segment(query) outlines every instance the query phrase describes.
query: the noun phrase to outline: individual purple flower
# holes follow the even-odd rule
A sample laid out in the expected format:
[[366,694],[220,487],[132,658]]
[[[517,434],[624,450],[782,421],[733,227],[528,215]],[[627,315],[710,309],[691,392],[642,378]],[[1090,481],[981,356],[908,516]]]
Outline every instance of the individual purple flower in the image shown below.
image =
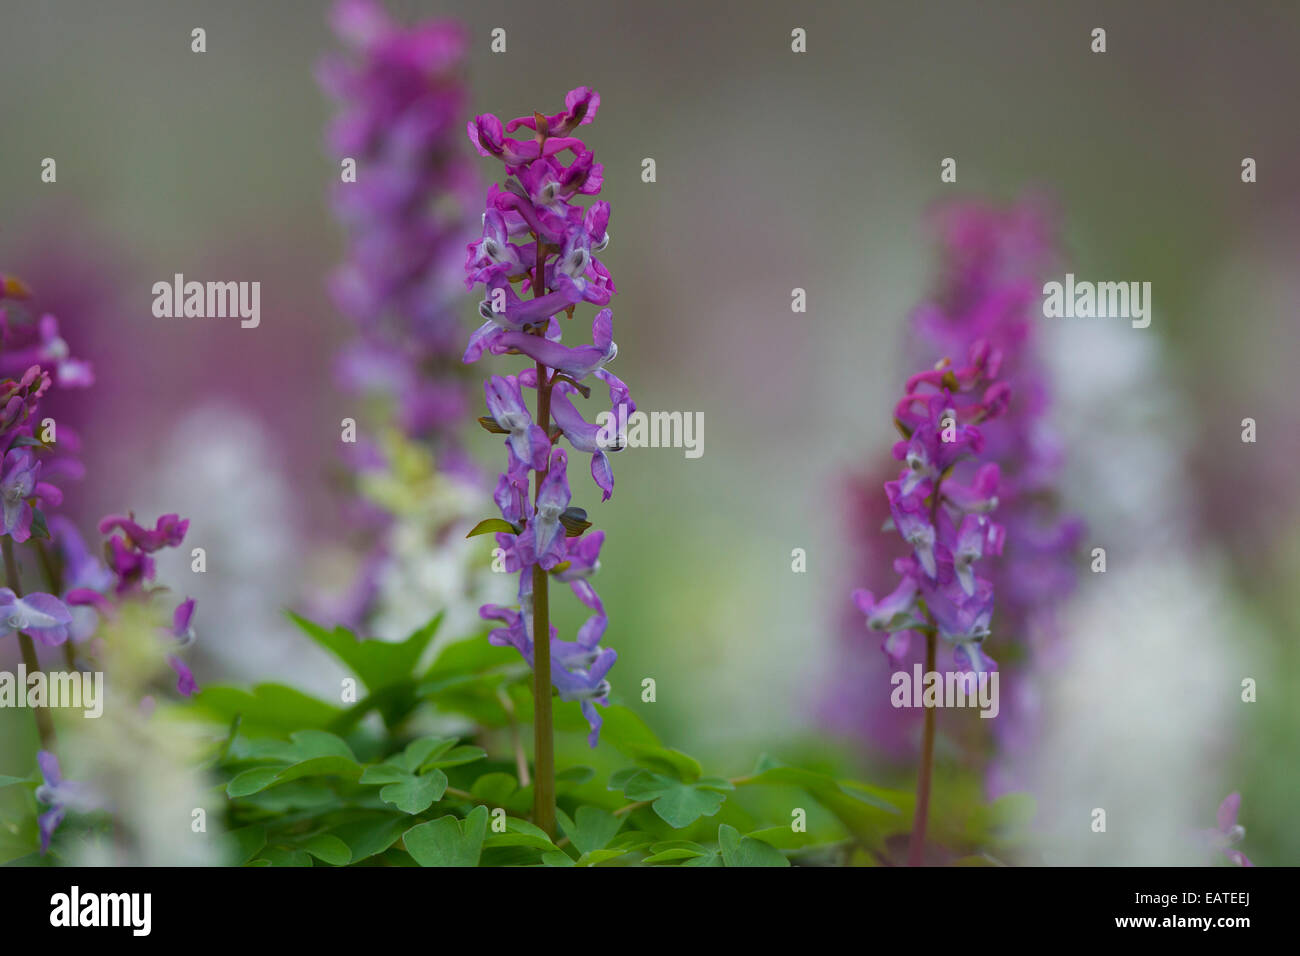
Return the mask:
[[606,704],[611,684],[604,678],[617,659],[617,652],[611,648],[604,648],[585,670],[569,670],[562,666],[556,668],[552,679],[561,699],[567,701],[580,701],[583,714],[588,721],[590,731],[587,739],[591,747],[596,746],[603,720],[596,708],[595,703]]
[[128,541],[118,536],[114,536],[107,542],[106,549],[109,568],[116,577],[116,594],[121,595],[139,588],[145,583],[153,580],[155,573],[155,562],[148,554],[132,547]]
[[535,470],[544,470],[550,450],[550,440],[546,433],[534,423],[523,400],[518,378],[514,376],[492,376],[485,384],[486,403],[494,422],[507,436],[507,444],[516,460]]
[[35,800],[49,808],[38,819],[41,842],[41,854],[47,853],[54,833],[60,825],[68,812],[83,813],[101,808],[102,802],[89,787],[82,783],[64,779],[58,759],[51,751],[41,750],[36,757],[42,777],[42,782],[35,790]]
[[183,696],[189,697],[196,693],[198,688],[192,672],[183,660],[175,655],[168,655],[167,662],[177,676],[176,690]]
[[0,638],[15,632],[25,633],[46,646],[58,645],[67,640],[73,619],[71,613],[63,601],[50,594],[35,592],[19,597],[11,588],[0,588]]
[[495,355],[515,350],[578,381],[602,368],[617,356],[617,345],[612,338],[612,311],[604,308],[592,322],[592,345],[568,347],[546,338],[513,331],[504,331],[493,339],[490,348]]
[[[580,125],[593,123],[600,104],[600,97],[599,93],[586,87],[579,87],[568,92],[565,99],[565,110],[561,113],[546,117],[547,135],[552,137],[567,135]],[[511,120],[505,126],[505,132],[513,132],[522,127],[537,131],[536,116],[527,116]]]
[[567,455],[563,448],[556,447],[552,450],[549,467],[538,491],[535,511],[523,533],[519,536],[518,545],[522,562],[527,565],[537,564],[548,571],[564,559],[566,531],[560,520],[572,499],[567,477]]
[[27,541],[30,536],[36,508],[43,503],[57,506],[62,500],[62,493],[57,487],[39,480],[42,464],[28,447],[14,447],[5,454],[0,477],[0,503],[3,509],[0,533],[10,535],[17,544]]
[[180,646],[184,647],[193,643],[196,635],[192,623],[196,602],[193,598],[189,598],[175,608],[170,633],[178,642]]
[[1202,831],[1203,836],[1209,846],[1224,853],[1230,861],[1239,866],[1250,867],[1255,866],[1244,853],[1234,847],[1243,840],[1246,832],[1244,827],[1237,823],[1241,800],[1239,792],[1233,792],[1224,799],[1217,810],[1217,828]]
[[905,630],[923,623],[916,614],[916,601],[920,586],[912,576],[904,575],[895,589],[878,601],[870,590],[857,589],[852,596],[855,604],[865,616],[868,627],[876,630],[895,631]]

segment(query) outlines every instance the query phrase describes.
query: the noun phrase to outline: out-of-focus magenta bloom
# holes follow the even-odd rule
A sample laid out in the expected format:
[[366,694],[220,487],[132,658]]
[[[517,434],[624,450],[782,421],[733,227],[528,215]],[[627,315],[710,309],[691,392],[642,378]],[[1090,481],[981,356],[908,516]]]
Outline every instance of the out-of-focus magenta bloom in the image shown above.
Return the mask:
[[169,655],[167,659],[169,665],[177,675],[176,689],[182,696],[191,697],[198,689],[197,684],[191,670],[182,659],[175,655]]
[[[494,497],[503,517],[518,533],[496,535],[507,571],[519,573],[519,610],[485,604],[479,614],[506,625],[490,632],[492,643],[514,647],[533,665],[532,585],[534,569],[551,572],[591,613],[571,643],[549,635],[552,683],[562,700],[579,701],[590,728],[589,742],[595,747],[602,720],[595,704],[608,702],[609,685],[606,676],[618,655],[600,644],[609,623],[604,606],[589,580],[597,568],[603,533],[584,534],[590,526],[583,509],[571,507],[567,451],[552,445],[566,439],[574,450],[591,456],[591,474],[605,501],[613,494],[613,475],[609,457],[622,443],[602,441],[602,429],[586,420],[574,400],[591,396],[589,387],[580,383],[591,375],[606,384],[615,418],[635,409],[625,384],[604,367],[618,354],[612,335],[612,310],[603,307],[593,319],[591,344],[564,344],[561,314],[570,318],[579,304],[606,305],[617,290],[607,268],[593,256],[608,244],[609,204],[599,200],[584,209],[576,200],[600,193],[604,169],[572,131],[594,120],[600,101],[596,92],[583,87],[569,92],[563,113],[523,117],[504,123],[493,115],[481,115],[468,123],[468,138],[481,155],[498,157],[505,164],[506,186],[494,185],[487,192],[481,237],[468,244],[465,265],[466,287],[485,289],[479,310],[484,322],[470,337],[461,360],[471,364],[486,355],[518,354],[535,363],[516,375],[491,377],[486,387],[489,417],[479,420],[488,431],[507,435],[508,465],[498,480]],[[523,389],[535,390],[549,411],[549,433],[527,412]],[[535,501],[529,497],[530,472],[540,472]],[[529,140],[508,136],[520,129],[533,133]]]
[[106,535],[116,529],[121,531],[125,537],[126,544],[142,552],[152,554],[165,547],[177,547],[182,543],[189,524],[188,520],[182,520],[176,513],[159,516],[154,529],[145,529],[134,521],[134,516],[107,516],[99,522],[99,532]]
[[[156,569],[152,554],[165,547],[180,547],[189,526],[189,521],[174,514],[166,514],[158,519],[152,530],[135,523],[134,517],[108,516],[100,521],[99,530],[106,534],[117,532],[107,541],[108,568],[116,579],[114,591],[119,601],[148,597]],[[191,624],[195,609],[195,600],[187,599],[174,609],[171,626],[165,630],[182,648],[190,645],[196,639]],[[67,596],[70,603],[88,609],[93,608],[102,614],[114,614],[114,604],[93,587],[83,586],[70,591]],[[188,697],[198,689],[190,668],[175,654],[168,656],[168,664],[177,674],[177,690]]]
[[1218,808],[1216,818],[1217,828],[1202,831],[1202,836],[1210,847],[1223,853],[1237,866],[1250,867],[1254,865],[1244,853],[1234,847],[1244,839],[1246,831],[1237,821],[1242,796],[1237,792],[1233,792],[1226,797]]
[[4,351],[0,353],[0,375],[10,376],[18,374],[34,364],[52,372],[53,381],[61,388],[82,388],[94,385],[94,374],[90,363],[72,357],[68,344],[60,335],[58,321],[54,315],[44,313],[36,324],[13,332],[6,321],[4,329]]
[[34,365],[27,368],[21,377],[0,382],[0,437],[5,447],[19,434],[30,434],[29,420],[36,418],[34,413],[41,398],[49,389],[51,382],[50,376],[38,366]]

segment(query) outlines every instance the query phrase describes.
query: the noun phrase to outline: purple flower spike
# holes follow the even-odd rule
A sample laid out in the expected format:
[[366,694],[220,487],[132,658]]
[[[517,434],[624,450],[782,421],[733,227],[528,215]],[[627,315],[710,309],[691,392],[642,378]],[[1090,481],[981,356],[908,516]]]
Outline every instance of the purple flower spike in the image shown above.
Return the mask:
[[993,586],[975,573],[977,561],[1001,554],[1006,533],[985,514],[996,505],[997,467],[980,466],[970,485],[950,494],[951,468],[983,450],[983,436],[969,420],[989,421],[1005,410],[1005,403],[990,404],[972,397],[996,391],[986,376],[1000,365],[1000,354],[981,345],[971,349],[971,365],[955,369],[942,362],[939,370],[914,375],[907,385],[907,394],[894,410],[897,423],[912,434],[894,447],[894,457],[906,463],[897,480],[884,483],[893,528],[912,549],[912,555],[893,564],[902,579],[891,593],[878,601],[871,591],[857,589],[852,598],[872,629],[891,632],[881,646],[893,666],[899,665],[910,648],[912,634],[918,630],[951,645],[957,670],[996,670],[996,663],[981,651],[990,630],[993,608]]
[[[582,196],[596,196],[603,186],[604,168],[574,132],[593,121],[601,101],[595,91],[582,87],[571,91],[560,114],[523,116],[505,123],[492,114],[479,115],[467,124],[468,136],[479,154],[502,160],[506,178],[487,190],[480,238],[469,243],[465,263],[466,285],[484,289],[479,311],[484,323],[470,336],[461,360],[472,364],[487,355],[520,355],[535,364],[509,376],[493,376],[485,387],[492,421],[482,420],[489,431],[506,433],[509,453],[505,472],[498,478],[494,498],[503,518],[520,533],[497,533],[506,571],[519,574],[519,609],[485,605],[480,616],[503,624],[489,633],[491,643],[514,647],[533,666],[533,587],[543,571],[566,584],[589,613],[573,641],[559,639],[553,626],[549,635],[552,683],[564,701],[579,701],[590,728],[589,742],[595,747],[602,721],[596,705],[606,703],[610,686],[604,677],[618,655],[600,644],[609,626],[606,610],[590,579],[598,568],[603,532],[591,532],[586,510],[572,505],[564,441],[573,451],[590,456],[590,472],[604,502],[615,488],[609,454],[620,448],[580,407],[592,390],[580,382],[592,376],[607,388],[616,422],[635,410],[627,385],[605,368],[618,354],[612,333],[612,309],[602,307],[593,319],[591,344],[564,343],[566,320],[583,304],[605,307],[617,290],[608,268],[596,257],[609,243],[610,205],[597,199],[587,209],[577,204]],[[537,393],[537,411],[531,415],[524,400],[525,388]],[[529,470],[544,473],[531,497]],[[510,137],[521,130],[532,134],[527,140]]]

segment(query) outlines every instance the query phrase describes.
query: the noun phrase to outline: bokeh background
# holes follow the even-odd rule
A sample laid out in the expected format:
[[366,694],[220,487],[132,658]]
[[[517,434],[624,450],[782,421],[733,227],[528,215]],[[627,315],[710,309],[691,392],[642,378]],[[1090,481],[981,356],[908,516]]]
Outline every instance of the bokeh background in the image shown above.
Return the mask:
[[[1294,121],[1300,10],[1291,4],[621,3],[403,2],[387,5],[402,19],[455,16],[469,27],[471,109],[506,116],[556,109],[571,86],[595,86],[604,102],[587,140],[605,166],[613,243],[603,256],[617,280],[617,367],[642,408],[705,413],[704,456],[632,448],[615,459],[618,493],[610,503],[584,502],[608,532],[601,582],[624,700],[634,703],[641,676],[656,677],[659,701],[640,710],[666,741],[740,773],[757,749],[815,758],[908,787],[912,771],[824,733],[815,716],[836,666],[844,608],[852,582],[843,500],[846,478],[888,455],[892,400],[910,370],[899,363],[907,313],[933,286],[935,255],[922,218],[935,201],[958,195],[1011,200],[1034,188],[1054,197],[1065,227],[1061,266],[1082,278],[1151,281],[1156,309],[1149,330],[1117,320],[1045,320],[1044,343],[1060,387],[1055,422],[1068,438],[1067,503],[1089,520],[1088,546],[1108,547],[1108,573],[1084,576],[1068,612],[1070,656],[1042,680],[1049,706],[1037,776],[1041,821],[1061,862],[1164,862],[1182,829],[1209,825],[1224,794],[1241,790],[1247,854],[1260,863],[1298,863],[1300,600],[1300,443],[1291,373],[1300,353],[1300,130]],[[325,198],[338,170],[322,140],[331,109],[313,74],[321,55],[336,48],[322,3],[32,2],[0,2],[0,269],[25,276],[99,380],[55,412],[84,432],[88,477],[64,507],[86,527],[107,511],[182,512],[210,559],[199,582],[200,682],[275,678],[324,687],[333,671],[283,617],[334,585],[341,548],[337,422],[352,409],[332,382],[332,359],[349,331],[324,289],[343,244]],[[262,282],[262,326],[243,331],[234,320],[154,319],[150,286],[174,275]],[[1087,811],[1108,807],[1112,839],[1092,838]],[[469,438],[483,462],[494,462],[498,441],[483,433]],[[958,160],[957,184],[939,182],[942,158]],[[1243,677],[1259,681],[1258,703],[1239,701]],[[1090,53],[1090,30],[1107,29],[1108,52]],[[1240,420],[1257,419],[1259,442],[1242,444]],[[41,183],[40,161],[57,158],[58,183]],[[792,28],[807,29],[808,53],[790,52]],[[792,288],[807,289],[808,313],[791,313]],[[807,573],[791,573],[791,549],[807,549]],[[189,51],[193,27],[207,30],[207,53]],[[1259,182],[1242,184],[1240,162],[1256,159]],[[507,30],[507,53],[489,51],[494,27]],[[657,183],[640,181],[642,158],[656,159]],[[476,297],[465,295],[465,329],[472,328]]]

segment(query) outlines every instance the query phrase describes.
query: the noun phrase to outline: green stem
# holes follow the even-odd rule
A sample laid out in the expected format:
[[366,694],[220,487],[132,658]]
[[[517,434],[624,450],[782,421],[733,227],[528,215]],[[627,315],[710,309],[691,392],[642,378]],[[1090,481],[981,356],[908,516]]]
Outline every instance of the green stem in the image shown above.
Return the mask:
[[[924,861],[924,846],[931,790],[935,728],[935,708],[926,705],[925,709],[922,751],[908,860],[908,866],[921,866]],[[936,664],[936,633],[931,628],[926,634],[926,662],[925,675],[934,672]]]
[[[532,566],[533,602],[533,628],[534,766],[533,771],[534,803],[533,822],[553,839],[556,835],[556,814],[551,659],[549,643],[549,575],[538,563]],[[550,435],[550,401],[553,384],[547,367],[539,361],[536,366],[538,396],[536,422],[545,434]],[[536,268],[533,284],[534,297],[545,295],[545,244],[540,234],[537,238]],[[535,472],[534,498],[535,507],[546,472]]]
[[[5,535],[0,541],[0,549],[3,553],[3,558],[7,586],[18,596],[22,596],[20,572],[14,555],[12,539]],[[47,750],[52,749],[55,743],[55,733],[51,716],[44,706],[33,708],[33,711],[42,748]],[[18,637],[23,663],[29,675],[40,670],[40,665],[34,643],[30,636],[20,631]]]
[[[933,757],[935,730],[935,708],[925,704],[922,750],[908,859],[908,866],[919,866],[924,864],[924,845],[932,785]],[[937,629],[927,609],[926,614],[930,626],[925,630],[926,642],[926,665],[922,677],[935,672],[937,651]],[[938,475],[935,480],[930,509],[931,526],[937,529],[937,516],[941,500],[940,490],[944,475]]]

